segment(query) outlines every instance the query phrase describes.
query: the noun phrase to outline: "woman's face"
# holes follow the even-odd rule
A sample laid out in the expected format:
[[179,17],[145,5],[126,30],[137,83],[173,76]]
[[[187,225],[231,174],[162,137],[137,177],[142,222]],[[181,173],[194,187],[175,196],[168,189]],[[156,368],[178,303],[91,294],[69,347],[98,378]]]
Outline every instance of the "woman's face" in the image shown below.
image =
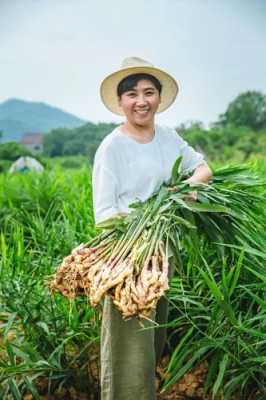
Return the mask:
[[128,121],[133,125],[138,126],[147,127],[152,125],[154,121],[154,116],[158,108],[161,101],[160,95],[158,90],[151,81],[147,80],[140,80],[134,88],[129,90],[122,94],[119,100],[119,104],[123,111]]

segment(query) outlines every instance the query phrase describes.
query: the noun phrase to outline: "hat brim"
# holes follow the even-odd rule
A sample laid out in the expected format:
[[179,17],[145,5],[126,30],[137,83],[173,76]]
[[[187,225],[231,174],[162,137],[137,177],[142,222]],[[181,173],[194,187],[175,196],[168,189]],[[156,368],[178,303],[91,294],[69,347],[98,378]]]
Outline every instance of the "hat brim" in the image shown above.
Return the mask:
[[159,80],[162,86],[161,98],[161,102],[158,108],[157,113],[164,111],[173,103],[178,93],[179,89],[178,84],[174,78],[164,71],[154,67],[145,66],[141,67],[131,67],[120,70],[111,74],[104,79],[102,83],[100,88],[100,92],[101,98],[105,106],[112,112],[119,115],[124,115],[123,111],[119,105],[118,101],[117,90],[118,85],[122,80],[128,76],[139,73],[144,73],[152,75]]

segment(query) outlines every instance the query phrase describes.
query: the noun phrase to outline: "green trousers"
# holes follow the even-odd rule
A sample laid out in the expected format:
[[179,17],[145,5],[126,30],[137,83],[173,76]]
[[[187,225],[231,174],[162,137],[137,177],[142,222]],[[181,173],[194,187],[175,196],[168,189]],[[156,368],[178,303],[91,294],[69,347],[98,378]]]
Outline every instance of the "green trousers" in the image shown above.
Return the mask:
[[[140,324],[138,319],[134,317],[127,321],[123,320],[120,313],[113,304],[111,298],[106,296],[104,302],[102,319],[101,340],[101,400],[155,400],[156,396],[155,379],[155,371],[156,365],[160,359],[163,352],[166,340],[166,328],[156,328],[152,321],[143,320],[142,324],[146,327],[152,329],[144,329]],[[162,297],[159,301],[156,308],[150,316],[150,319],[160,324],[167,324],[168,314],[168,302],[166,297]],[[169,258],[170,269],[169,278],[171,278],[173,273],[174,267],[173,263],[174,257]]]

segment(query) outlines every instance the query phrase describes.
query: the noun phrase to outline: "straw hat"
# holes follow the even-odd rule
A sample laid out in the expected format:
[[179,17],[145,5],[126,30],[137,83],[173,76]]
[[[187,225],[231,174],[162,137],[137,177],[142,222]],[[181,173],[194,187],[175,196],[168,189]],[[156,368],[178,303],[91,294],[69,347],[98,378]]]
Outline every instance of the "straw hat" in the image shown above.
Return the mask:
[[107,76],[103,81],[100,88],[101,99],[106,107],[112,112],[119,115],[123,115],[123,112],[118,103],[117,88],[119,83],[126,77],[133,74],[142,73],[146,73],[152,75],[159,80],[162,86],[161,98],[161,102],[158,108],[157,113],[161,112],[167,109],[174,101],[179,90],[176,80],[164,71],[155,67],[147,61],[137,57],[130,57],[123,60],[121,67],[119,70]]

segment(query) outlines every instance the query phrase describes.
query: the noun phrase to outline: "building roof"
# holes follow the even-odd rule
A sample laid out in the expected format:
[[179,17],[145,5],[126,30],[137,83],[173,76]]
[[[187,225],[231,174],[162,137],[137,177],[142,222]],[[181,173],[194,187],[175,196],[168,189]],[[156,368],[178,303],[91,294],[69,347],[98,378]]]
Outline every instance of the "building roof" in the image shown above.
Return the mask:
[[24,145],[38,145],[42,144],[43,140],[43,134],[39,133],[27,133],[21,138],[20,143]]

